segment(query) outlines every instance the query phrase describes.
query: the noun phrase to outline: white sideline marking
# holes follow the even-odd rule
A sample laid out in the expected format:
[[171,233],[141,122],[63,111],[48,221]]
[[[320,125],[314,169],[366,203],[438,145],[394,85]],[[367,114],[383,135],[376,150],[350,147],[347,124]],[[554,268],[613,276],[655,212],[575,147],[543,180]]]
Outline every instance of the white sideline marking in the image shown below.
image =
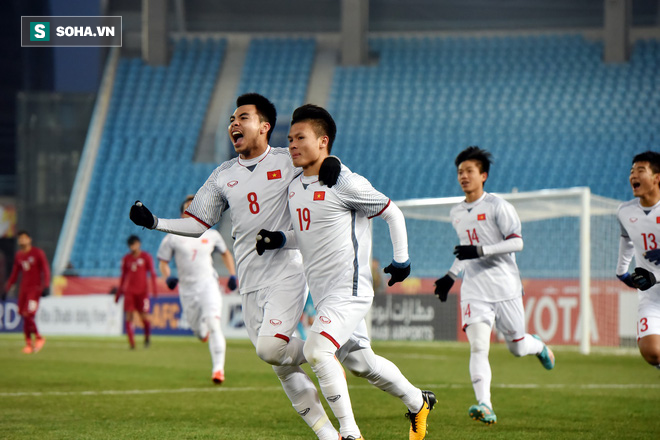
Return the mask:
[[61,391],[39,392],[12,392],[0,393],[0,397],[23,397],[27,396],[32,397],[59,396],[91,396],[114,395],[129,395],[152,394],[189,393],[226,392],[232,391],[237,392],[272,391],[282,390],[282,387],[237,387],[233,388],[229,387],[209,387],[207,388],[185,388],[175,389],[129,390],[100,390],[78,391]]
[[[229,387],[185,388],[175,389],[127,390],[105,390],[71,391],[29,392],[8,392],[0,393],[0,397],[37,397],[60,396],[89,396],[122,395],[161,394],[184,393],[234,392],[270,391],[271,392],[282,391],[282,387]],[[520,389],[565,389],[569,388],[590,389],[660,389],[660,384],[584,384],[580,385],[574,384],[493,384],[492,387],[497,388]],[[453,389],[470,388],[471,384],[423,384],[421,388],[430,389]],[[370,385],[349,386],[350,389],[376,389]]]

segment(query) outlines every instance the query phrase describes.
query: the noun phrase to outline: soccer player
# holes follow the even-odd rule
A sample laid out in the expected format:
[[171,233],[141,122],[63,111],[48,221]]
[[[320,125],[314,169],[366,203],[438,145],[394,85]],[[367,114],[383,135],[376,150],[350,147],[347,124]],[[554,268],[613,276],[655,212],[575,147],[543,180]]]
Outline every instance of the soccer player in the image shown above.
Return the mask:
[[[621,229],[618,263],[616,271],[617,277],[627,285],[638,290],[638,307],[637,340],[640,353],[646,362],[660,369],[660,286],[656,286],[656,278],[660,277],[660,197],[660,153],[647,151],[633,157],[629,180],[635,198],[620,205],[617,214]],[[637,266],[632,275],[627,272],[634,254]]]
[[148,315],[150,308],[149,294],[147,284],[147,273],[151,278],[151,291],[154,297],[157,295],[156,284],[156,276],[152,256],[141,249],[140,239],[132,234],[127,241],[130,252],[122,258],[120,283],[115,298],[116,303],[123,294],[124,298],[125,328],[131,349],[135,348],[133,319],[136,311],[142,321],[144,329],[144,342],[145,348],[149,348],[151,327]]
[[[212,362],[212,381],[218,385],[225,381],[224,373],[226,342],[221,327],[222,298],[218,281],[218,275],[213,266],[212,254],[216,251],[221,254],[223,262],[230,275],[227,286],[230,291],[237,288],[234,259],[218,230],[209,229],[198,238],[169,234],[162,240],[157,254],[161,276],[172,291],[178,283],[181,303],[187,320],[196,336],[203,342],[208,341]],[[184,218],[188,216],[185,212],[194,196],[190,195],[181,205],[181,214]],[[173,254],[179,278],[171,276],[169,263]]]
[[[31,237],[27,231],[18,231],[17,236],[18,250],[15,255],[12,271],[9,279],[4,287],[6,293],[16,283],[19,273],[22,275],[18,297],[19,314],[23,317],[24,323],[23,328],[26,344],[22,351],[27,354],[36,353],[42,349],[45,343],[46,339],[39,334],[35,320],[40,298],[49,294],[50,276],[50,269],[44,251],[33,246]],[[31,334],[36,335],[33,343]]]
[[510,352],[515,356],[536,355],[546,369],[551,370],[555,366],[554,354],[537,336],[525,333],[525,318],[522,299],[523,291],[515,254],[523,249],[520,219],[512,205],[501,198],[484,191],[484,185],[489,175],[491,153],[472,145],[460,153],[455,161],[459,183],[465,195],[465,200],[451,209],[450,218],[461,243],[454,248],[455,261],[446,275],[435,282],[435,294],[444,302],[457,276],[463,270],[463,281],[460,293],[461,297],[462,323],[470,344],[469,370],[477,403],[469,408],[469,414],[473,419],[489,424],[496,423],[497,419],[491,401],[490,385],[492,376],[488,358],[491,332],[493,325],[503,334]]
[[371,384],[401,399],[407,407],[411,425],[409,432],[409,439],[424,439],[426,434],[426,419],[436,400],[434,393],[415,388],[393,363],[373,352],[366,330],[365,317],[372,304],[374,294],[370,264],[371,246],[370,218],[380,216],[388,223],[394,251],[393,262],[383,270],[391,275],[390,286],[405,279],[410,272],[404,215],[390,199],[374,189],[366,179],[343,166],[337,182],[332,188],[324,187],[319,181],[319,170],[322,163],[330,153],[336,133],[336,125],[330,114],[323,108],[309,104],[298,108],[293,113],[289,135],[289,149],[294,165],[302,168],[304,172],[289,185],[289,212],[293,225],[293,231],[277,231],[261,230],[257,238],[257,251],[261,254],[267,249],[280,249],[287,246],[300,246],[305,272],[317,314],[304,347],[305,356],[315,374],[328,404],[339,421],[341,437],[347,439],[358,439],[362,438],[353,414],[345,374],[337,359],[353,374],[367,379]]
[[[229,208],[237,270],[245,324],[258,356],[267,363],[271,364],[294,408],[321,440],[337,440],[337,432],[325,413],[313,382],[300,366],[305,360],[302,349],[304,341],[292,335],[302,314],[307,288],[303,273],[300,252],[295,249],[281,249],[264,257],[258,257],[255,247],[255,238],[260,228],[265,227],[275,230],[292,228],[287,210],[287,187],[297,173],[286,148],[273,148],[268,144],[278,116],[275,107],[267,98],[255,93],[238,96],[235,110],[230,118],[228,133],[238,157],[225,162],[215,169],[204,185],[200,188],[186,211],[189,217],[177,219],[160,219],[153,215],[145,206],[138,202],[131,208],[130,218],[138,225],[166,232],[197,237],[219,221],[223,212]],[[323,181],[329,186],[335,183],[341,163],[334,158],[323,163]]]

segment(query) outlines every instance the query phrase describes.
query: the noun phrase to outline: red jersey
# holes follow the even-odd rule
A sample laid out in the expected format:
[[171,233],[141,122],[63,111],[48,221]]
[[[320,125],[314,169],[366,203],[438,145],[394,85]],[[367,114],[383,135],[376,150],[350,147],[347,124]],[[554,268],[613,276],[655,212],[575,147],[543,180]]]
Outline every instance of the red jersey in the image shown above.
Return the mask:
[[122,260],[120,285],[119,292],[126,295],[133,294],[139,295],[148,293],[147,284],[147,273],[150,273],[152,287],[151,291],[154,296],[156,295],[156,275],[152,258],[147,252],[141,251],[137,258],[130,253],[124,256]]
[[15,255],[12,272],[8,281],[5,287],[6,292],[17,280],[19,273],[23,274],[22,275],[19,292],[34,291],[36,290],[40,292],[50,285],[50,268],[44,252],[40,249],[32,246],[29,251],[25,252],[19,250]]

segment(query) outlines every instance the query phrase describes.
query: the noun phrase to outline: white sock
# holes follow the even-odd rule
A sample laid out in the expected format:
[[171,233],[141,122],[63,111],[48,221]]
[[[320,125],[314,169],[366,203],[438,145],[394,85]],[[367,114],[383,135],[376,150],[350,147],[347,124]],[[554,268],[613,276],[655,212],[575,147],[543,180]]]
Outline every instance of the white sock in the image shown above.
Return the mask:
[[418,413],[424,404],[424,402],[421,390],[411,384],[394,363],[385,358],[375,354],[371,348],[353,351],[347,356],[343,363],[345,367],[355,375],[366,379],[373,385],[378,388],[401,400],[412,413]]
[[525,334],[523,338],[515,342],[513,341],[507,341],[507,345],[511,353],[518,357],[530,355],[537,355],[541,353],[546,345],[542,341],[535,338],[529,334]]
[[209,349],[212,361],[212,372],[220,371],[224,371],[226,347],[226,341],[221,329],[220,321],[220,317],[212,317],[209,321]]
[[466,333],[470,342],[471,353],[470,354],[469,369],[475,395],[476,399],[478,403],[488,405],[492,410],[490,387],[492,378],[492,374],[488,359],[490,342],[491,327],[485,323],[470,324],[466,329]]
[[307,424],[314,430],[320,440],[337,440],[338,434],[330,422],[320,401],[318,393],[314,384],[307,374],[298,366],[273,366],[274,370],[281,382],[284,390],[292,404],[293,407]]
[[351,435],[357,437],[361,435],[353,414],[346,378],[343,368],[334,355],[337,348],[330,340],[316,332],[310,332],[304,348],[305,356],[318,379],[319,385],[324,396],[340,425],[340,432],[343,437]]

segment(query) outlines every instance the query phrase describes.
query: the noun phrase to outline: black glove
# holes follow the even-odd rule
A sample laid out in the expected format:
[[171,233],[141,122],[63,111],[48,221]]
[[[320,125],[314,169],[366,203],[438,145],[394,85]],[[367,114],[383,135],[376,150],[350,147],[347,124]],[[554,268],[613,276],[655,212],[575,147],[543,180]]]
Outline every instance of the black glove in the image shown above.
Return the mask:
[[166,283],[167,287],[171,290],[174,290],[176,287],[179,281],[180,280],[176,277],[170,276],[166,279]]
[[632,288],[636,288],[636,287],[633,282],[632,276],[628,273],[627,272],[621,275],[617,275],[617,278],[629,287]]
[[483,254],[480,246],[468,245],[459,245],[455,247],[453,253],[459,260],[474,259],[481,257]]
[[636,267],[631,276],[633,285],[640,290],[644,291],[649,289],[656,284],[656,280],[655,275],[651,272],[641,267]]
[[157,217],[152,214],[140,201],[136,201],[134,205],[131,207],[129,217],[136,225],[145,227],[149,229],[154,229],[156,226],[158,221]]
[[660,265],[660,248],[656,249],[654,249],[644,253],[644,258],[645,258],[656,265]]
[[46,297],[50,295],[50,288],[48,287],[46,287],[42,290],[41,297]]
[[324,159],[319,170],[319,180],[321,185],[325,185],[330,188],[335,185],[338,179],[339,175],[341,171],[341,161],[335,156],[329,156]]
[[447,300],[448,294],[455,281],[448,273],[446,275],[439,279],[435,281],[435,288],[434,292],[438,297],[441,302],[445,302]]
[[411,271],[411,267],[410,260],[403,263],[399,263],[393,260],[388,266],[383,269],[384,273],[391,274],[391,277],[388,282],[388,286],[392,286],[396,283],[405,280],[409,275]]
[[258,232],[256,239],[256,248],[258,255],[262,255],[265,250],[269,250],[278,249],[284,246],[285,242],[285,236],[283,232],[279,231],[270,231],[263,229]]
[[235,275],[231,275],[228,280],[227,285],[230,291],[234,291],[237,287],[238,285],[237,277]]

